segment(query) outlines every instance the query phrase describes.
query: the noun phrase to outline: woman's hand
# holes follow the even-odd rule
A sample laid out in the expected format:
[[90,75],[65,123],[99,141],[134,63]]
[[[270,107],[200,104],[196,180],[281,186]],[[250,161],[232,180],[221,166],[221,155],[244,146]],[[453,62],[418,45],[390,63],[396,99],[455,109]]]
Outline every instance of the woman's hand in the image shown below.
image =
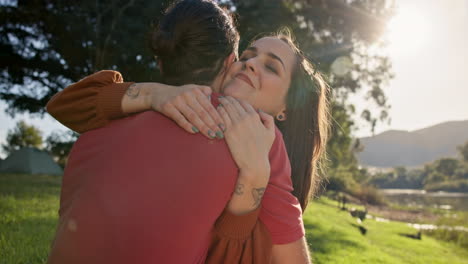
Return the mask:
[[269,115],[260,111],[258,114],[251,105],[243,101],[239,101],[231,97],[227,96],[219,99],[222,105],[218,106],[218,111],[221,115],[226,126],[225,137],[232,155],[239,169],[239,176],[235,192],[227,208],[234,214],[242,214],[256,209],[260,203],[269,179],[270,174],[269,153],[275,138],[275,127],[273,118]]
[[167,116],[172,119],[181,127],[191,133],[195,133],[200,132],[211,139],[216,137],[221,138],[223,137],[222,129],[224,128],[223,120],[211,103],[210,98],[212,91],[210,87],[190,84],[181,86],[167,86],[170,87],[157,90],[153,90],[151,97],[151,108]]

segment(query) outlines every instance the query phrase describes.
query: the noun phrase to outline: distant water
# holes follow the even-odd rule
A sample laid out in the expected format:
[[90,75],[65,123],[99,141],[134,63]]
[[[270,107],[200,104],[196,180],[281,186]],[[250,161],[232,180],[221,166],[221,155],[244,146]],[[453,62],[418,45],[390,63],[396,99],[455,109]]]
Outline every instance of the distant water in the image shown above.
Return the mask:
[[405,206],[419,207],[420,208],[424,207],[439,208],[449,210],[453,210],[468,211],[468,193],[437,192],[427,192],[423,190],[409,189],[381,189],[382,193],[388,201],[393,203]]

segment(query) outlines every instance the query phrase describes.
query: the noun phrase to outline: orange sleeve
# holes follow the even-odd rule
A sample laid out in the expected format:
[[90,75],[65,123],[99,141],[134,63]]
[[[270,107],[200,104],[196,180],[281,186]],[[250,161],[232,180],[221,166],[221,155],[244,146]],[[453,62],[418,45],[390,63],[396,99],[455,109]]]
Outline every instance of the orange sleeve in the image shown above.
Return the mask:
[[81,133],[104,126],[111,120],[126,116],[122,111],[121,106],[121,102],[125,92],[132,82],[124,82],[121,74],[115,71],[105,70],[88,76],[78,82],[67,87],[62,91],[53,96],[48,103],[46,107],[48,113],[65,126],[79,133]]
[[270,263],[273,244],[269,233],[264,224],[258,220],[259,208],[254,211],[243,216],[236,216],[225,210],[222,215],[218,218],[214,228],[213,236],[205,264],[215,263],[248,263],[257,264]]

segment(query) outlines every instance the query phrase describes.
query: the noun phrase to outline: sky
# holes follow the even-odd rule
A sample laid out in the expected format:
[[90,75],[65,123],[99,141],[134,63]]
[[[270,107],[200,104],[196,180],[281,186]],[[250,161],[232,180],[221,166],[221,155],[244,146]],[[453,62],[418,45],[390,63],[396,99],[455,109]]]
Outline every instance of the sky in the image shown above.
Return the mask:
[[[391,106],[390,112],[391,124],[383,123],[378,124],[375,130],[376,134],[390,129],[399,130],[416,130],[443,122],[457,120],[468,120],[468,0],[397,0],[398,12],[390,23],[386,37],[390,41],[386,51],[389,55],[392,62],[395,78],[390,81],[384,89]],[[38,127],[45,137],[55,130],[66,130],[66,128],[46,114],[42,119],[28,115],[18,115],[13,119],[3,113],[7,107],[5,103],[0,102],[0,144],[4,143],[8,130],[13,128],[17,120],[23,120]],[[372,135],[369,126],[362,122],[358,122],[358,126],[354,134],[359,137]],[[364,100],[362,95],[356,95],[349,99],[357,106],[357,110],[367,107],[369,103]],[[5,158],[4,154],[0,152],[0,157]]]
[[[390,43],[386,50],[391,59],[395,76],[384,89],[391,106],[390,112],[391,124],[378,124],[376,128],[376,134],[391,129],[412,131],[447,121],[458,120],[468,120],[468,0],[397,0],[398,12],[389,24],[389,30],[387,37]],[[367,136],[371,135],[369,126],[361,124],[355,134],[359,136]],[[370,104],[365,102],[362,96],[356,96],[352,100],[358,106],[366,106]]]

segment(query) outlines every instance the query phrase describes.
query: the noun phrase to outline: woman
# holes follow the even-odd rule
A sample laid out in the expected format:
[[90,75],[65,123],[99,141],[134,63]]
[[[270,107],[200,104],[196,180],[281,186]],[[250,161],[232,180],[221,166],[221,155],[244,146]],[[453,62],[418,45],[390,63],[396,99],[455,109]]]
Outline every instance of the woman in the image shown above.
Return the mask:
[[[284,135],[288,152],[292,158],[294,193],[300,201],[303,208],[307,205],[308,198],[315,167],[314,163],[318,160],[323,149],[326,136],[326,126],[323,119],[326,115],[326,90],[324,84],[319,75],[312,72],[310,65],[287,36],[264,38],[257,41],[247,50],[243,54],[240,61],[233,64],[228,71],[224,74],[221,82],[225,93],[245,100],[250,103],[256,108],[260,108],[268,113],[277,117],[277,123]],[[219,100],[224,104],[219,110],[226,129],[226,139],[239,168],[246,165],[236,158],[245,156],[244,150],[236,148],[239,139],[243,138],[241,134],[246,132],[243,127],[255,128],[253,133],[262,129],[260,119],[250,110],[249,115],[245,115],[249,110],[249,106],[226,97]],[[57,107],[61,103],[60,98],[67,98],[66,93],[71,94],[70,89],[53,99],[48,106],[49,112],[54,116],[54,109],[64,114],[63,108]],[[134,95],[145,92],[134,85],[128,89],[127,99],[134,103],[133,98],[143,98]],[[161,67],[163,75],[170,76],[171,58],[162,59]],[[293,129],[304,122],[309,126],[300,128],[302,133],[294,133]],[[148,89],[157,93],[157,97],[148,94],[149,98],[161,98],[161,89]],[[236,115],[253,117],[248,120],[241,118],[235,119]],[[113,103],[108,103],[106,107],[119,105],[116,99]],[[203,101],[203,97],[198,96],[196,100],[192,100],[192,106],[194,101]],[[260,136],[251,142],[260,142],[263,138]],[[81,113],[82,108],[78,107],[73,110]],[[146,107],[145,100],[140,100],[142,106]],[[247,122],[256,126],[244,126]],[[193,94],[199,95],[200,90],[196,90]],[[58,119],[66,124],[67,119]],[[122,106],[125,110],[125,97]],[[268,90],[271,86],[277,90]],[[125,84],[127,89],[132,84]],[[268,158],[268,152],[263,155]],[[230,204],[235,200],[235,194]],[[210,137],[214,134],[207,132]],[[98,122],[94,124],[104,125]],[[269,83],[270,86],[263,86]],[[116,109],[111,111],[120,111]]]

